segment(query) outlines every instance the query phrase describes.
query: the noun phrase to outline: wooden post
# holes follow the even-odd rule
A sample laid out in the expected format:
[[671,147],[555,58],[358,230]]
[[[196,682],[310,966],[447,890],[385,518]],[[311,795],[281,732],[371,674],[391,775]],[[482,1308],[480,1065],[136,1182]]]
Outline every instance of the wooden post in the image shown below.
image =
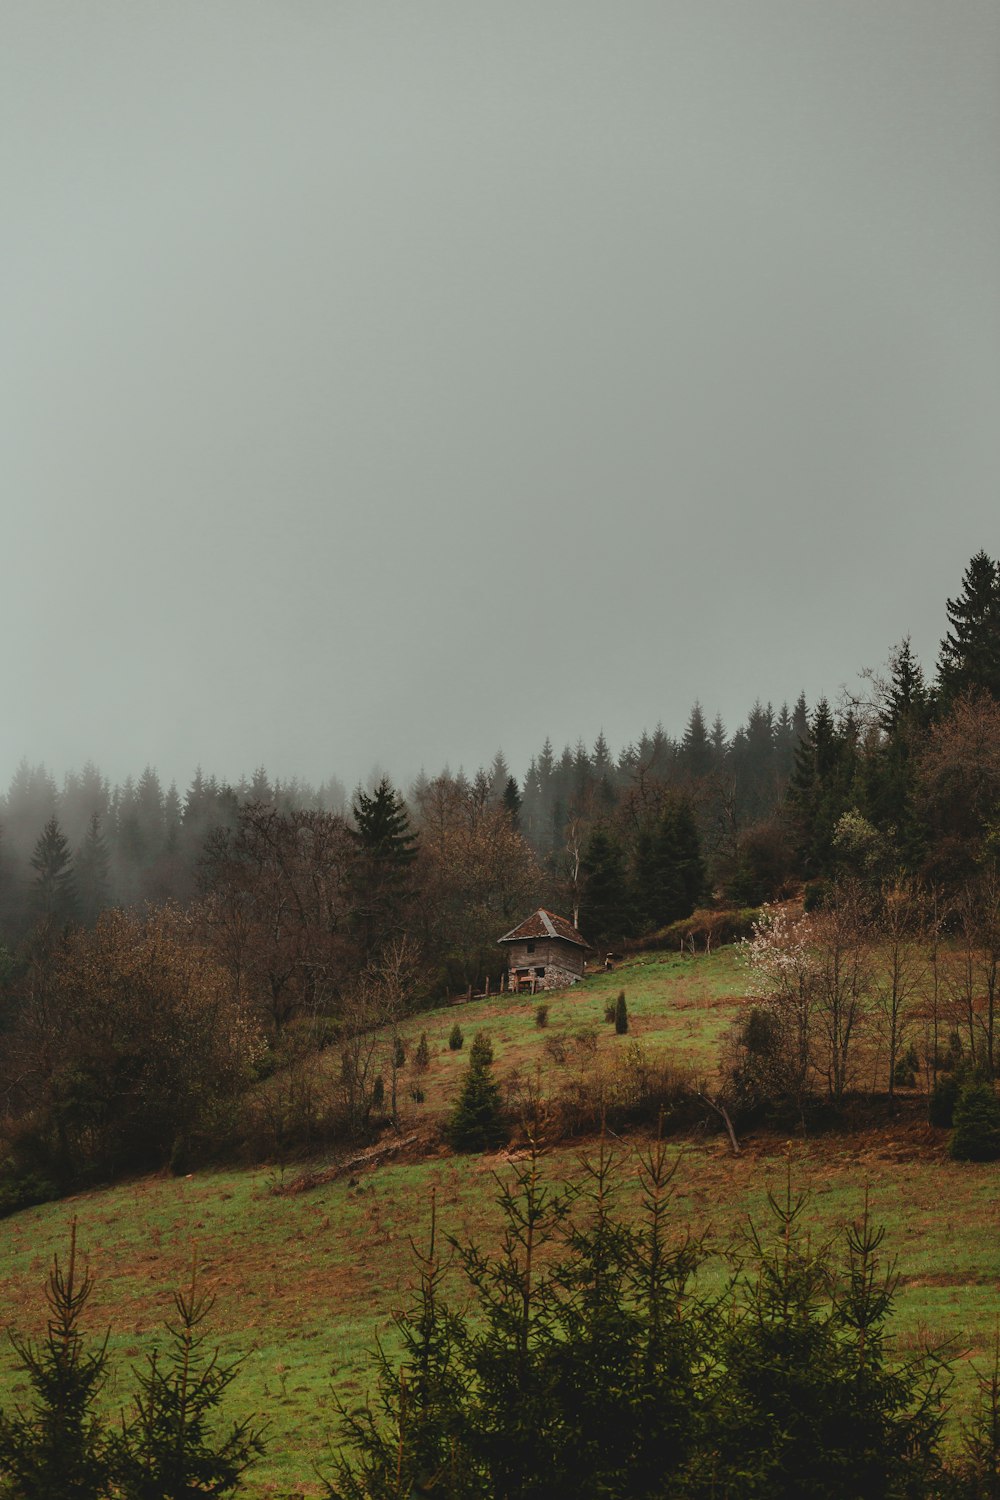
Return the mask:
[[488,974],[486,978],[485,994],[487,998],[490,996],[490,979]]

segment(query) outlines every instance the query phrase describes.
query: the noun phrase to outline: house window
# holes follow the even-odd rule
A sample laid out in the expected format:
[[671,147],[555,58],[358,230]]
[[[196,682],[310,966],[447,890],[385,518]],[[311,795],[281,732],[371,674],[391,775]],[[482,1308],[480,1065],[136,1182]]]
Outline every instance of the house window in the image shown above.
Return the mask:
[[535,950],[535,942],[528,942],[526,945],[526,953],[530,955],[534,954]]
[[545,967],[536,967],[534,972],[536,977],[540,978],[544,977],[545,973]]

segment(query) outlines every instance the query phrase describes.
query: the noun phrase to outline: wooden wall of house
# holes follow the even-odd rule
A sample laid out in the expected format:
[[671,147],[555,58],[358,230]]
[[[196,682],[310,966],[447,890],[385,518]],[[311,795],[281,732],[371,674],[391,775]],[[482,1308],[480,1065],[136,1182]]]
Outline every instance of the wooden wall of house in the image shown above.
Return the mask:
[[[574,977],[583,977],[585,953],[581,947],[561,939],[539,938],[534,940],[509,943],[503,945],[507,950],[507,961],[508,969],[544,967],[547,971],[551,966]],[[529,954],[528,949],[532,942],[534,951]]]

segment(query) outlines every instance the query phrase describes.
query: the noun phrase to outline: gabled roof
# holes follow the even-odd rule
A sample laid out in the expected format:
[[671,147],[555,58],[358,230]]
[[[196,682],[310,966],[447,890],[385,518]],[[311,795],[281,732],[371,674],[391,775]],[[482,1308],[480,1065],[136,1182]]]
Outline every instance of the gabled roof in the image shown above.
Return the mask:
[[497,940],[501,943],[535,939],[556,938],[587,948],[592,947],[569,921],[545,909],[540,908],[519,925]]

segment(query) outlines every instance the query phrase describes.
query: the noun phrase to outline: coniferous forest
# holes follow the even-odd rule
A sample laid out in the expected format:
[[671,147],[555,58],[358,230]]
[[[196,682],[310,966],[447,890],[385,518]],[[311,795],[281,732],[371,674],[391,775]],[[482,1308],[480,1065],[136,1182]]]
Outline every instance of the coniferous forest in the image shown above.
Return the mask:
[[[839,701],[756,703],[735,731],[694,705],[676,736],[659,725],[623,747],[543,744],[520,775],[500,751],[477,772],[426,771],[405,788],[380,775],[348,794],[335,774],[320,786],[273,781],[265,768],[233,785],[197,770],[188,788],[164,787],[153,766],[114,787],[94,764],[64,778],[22,761],[0,805],[0,1081],[3,1091],[0,1207],[5,1213],[134,1173],[311,1156],[399,1130],[402,1069],[417,1100],[428,1057],[426,1032],[408,1057],[400,1022],[447,999],[497,988],[504,969],[497,938],[540,905],[568,917],[600,957],[747,938],[747,1004],[725,1042],[716,1097],[650,1069],[621,1122],[605,1098],[600,1122],[726,1129],[836,1129],[863,1096],[894,1115],[920,1073],[931,1121],[950,1127],[955,1158],[996,1160],[1000,1144],[1000,562],[980,551],[957,581],[936,663],[920,663],[907,635]],[[327,1493],[338,1496],[997,1495],[1000,1469],[997,1372],[987,1381],[960,1462],[942,1448],[945,1380],[930,1354],[902,1367],[884,1352],[895,1284],[878,1229],[866,1218],[838,1248],[814,1249],[792,1184],[734,1259],[728,1289],[713,1301],[692,1290],[701,1245],[666,1234],[672,1177],[662,1141],[641,1157],[639,1219],[615,1212],[620,1166],[603,1138],[573,1191],[545,1182],[529,1127],[530,1155],[501,1195],[505,1240],[497,1258],[461,1240],[418,1248],[418,1300],[396,1323],[405,1365],[385,1354],[373,1405],[342,1413],[348,1445]],[[0,1417],[0,1468],[12,1497],[232,1494],[263,1439],[253,1426],[236,1427],[214,1452],[205,1427],[236,1372],[205,1358],[194,1399],[178,1374],[196,1357],[210,1304],[195,1279],[178,1297],[167,1356],[143,1375],[132,1416],[114,1439],[90,1410],[104,1376],[104,1351],[83,1351],[77,1323],[91,1287],[72,1252],[48,1282],[53,1321],[45,1345],[14,1344],[38,1399],[34,1417]],[[495,1150],[511,1131],[487,1039],[477,1035],[444,1138],[455,1151]],[[442,1289],[445,1260],[466,1279],[460,1307]],[[320,1094],[315,1068],[334,1048],[337,1086]],[[606,1017],[625,1040],[630,1016],[623,992]],[[465,1036],[456,1021],[447,1045],[461,1053]]]

